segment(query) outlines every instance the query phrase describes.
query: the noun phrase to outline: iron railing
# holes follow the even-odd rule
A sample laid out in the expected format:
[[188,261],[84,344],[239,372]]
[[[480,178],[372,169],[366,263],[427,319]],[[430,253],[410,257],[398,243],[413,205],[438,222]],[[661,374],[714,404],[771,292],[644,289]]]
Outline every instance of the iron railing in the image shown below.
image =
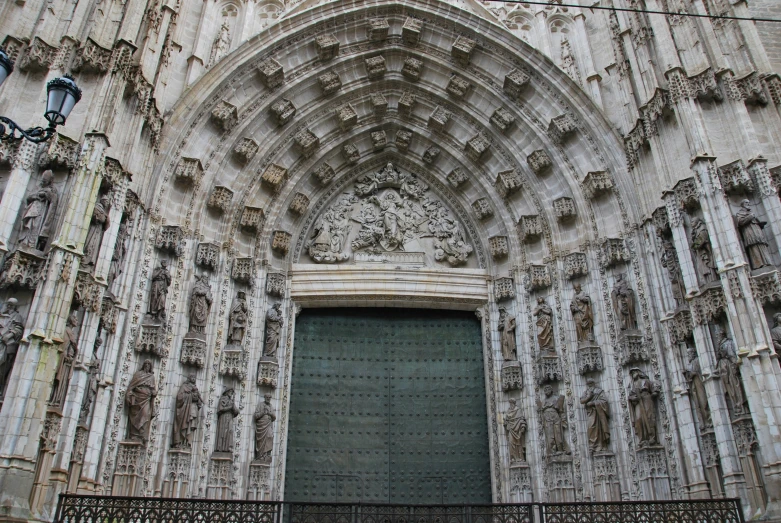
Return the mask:
[[350,523],[745,523],[738,499],[597,503],[564,503],[413,505],[361,503],[303,503],[264,501],[232,501],[196,499],[75,495],[60,495],[54,523]]

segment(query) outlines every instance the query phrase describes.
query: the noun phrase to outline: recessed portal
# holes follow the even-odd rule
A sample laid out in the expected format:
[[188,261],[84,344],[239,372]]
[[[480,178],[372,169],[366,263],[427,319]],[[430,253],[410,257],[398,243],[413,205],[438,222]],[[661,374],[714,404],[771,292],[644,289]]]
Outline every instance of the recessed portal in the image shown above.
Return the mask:
[[296,321],[286,473],[285,494],[286,501],[425,503],[490,503],[491,493],[486,406],[480,323],[473,313],[441,310],[357,308],[353,309],[305,309]]

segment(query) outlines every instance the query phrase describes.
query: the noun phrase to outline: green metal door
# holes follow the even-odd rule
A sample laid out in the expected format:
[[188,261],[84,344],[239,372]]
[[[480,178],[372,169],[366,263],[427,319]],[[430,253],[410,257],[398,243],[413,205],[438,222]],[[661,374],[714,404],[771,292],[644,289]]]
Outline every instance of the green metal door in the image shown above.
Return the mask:
[[413,503],[488,503],[491,497],[486,408],[480,325],[473,313],[439,310],[362,308],[358,309],[304,309],[296,323],[285,488],[286,501]]

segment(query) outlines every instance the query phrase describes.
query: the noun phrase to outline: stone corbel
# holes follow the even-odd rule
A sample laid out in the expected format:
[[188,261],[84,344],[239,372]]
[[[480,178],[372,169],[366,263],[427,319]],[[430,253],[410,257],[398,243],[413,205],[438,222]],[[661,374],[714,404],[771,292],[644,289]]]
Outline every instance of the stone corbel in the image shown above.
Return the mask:
[[252,139],[244,136],[236,145],[233,150],[233,153],[240,162],[245,164],[252,160],[256,154],[259,148],[259,144]]
[[174,177],[177,182],[185,185],[196,186],[200,184],[204,174],[204,169],[199,159],[194,158],[182,157],[175,168]]
[[289,232],[280,230],[278,230],[273,232],[271,246],[272,250],[277,252],[284,256],[286,256],[290,247],[292,236]]
[[538,241],[542,235],[543,231],[541,217],[538,215],[525,215],[520,217],[518,224],[518,232],[521,242],[526,243],[530,243]]
[[306,158],[312,155],[315,150],[320,146],[320,139],[309,129],[305,128],[295,134],[293,138],[296,146],[301,155]]
[[494,184],[500,196],[504,199],[520,190],[523,184],[521,177],[513,168],[509,170],[505,170],[498,173]]
[[42,270],[45,264],[45,258],[18,248],[17,250],[7,257],[0,273],[0,289],[11,287],[20,287],[35,290],[42,276]]
[[80,270],[77,275],[75,284],[74,295],[74,301],[79,305],[85,309],[94,312],[100,312],[103,298],[104,287],[96,282],[93,277],[89,273]]
[[17,62],[17,67],[23,71],[48,71],[53,65],[58,53],[58,47],[49,44],[39,37],[35,36],[27,48],[26,52],[23,55]]
[[219,102],[211,112],[211,118],[214,123],[224,131],[229,131],[234,128],[238,121],[238,112],[237,107],[224,100]]
[[79,48],[72,66],[73,72],[89,71],[104,74],[111,68],[112,50],[104,48],[97,44],[92,38],[88,37],[82,46]]
[[340,41],[332,34],[326,34],[324,35],[320,35],[315,38],[315,46],[318,57],[321,61],[329,61],[339,54]]
[[284,70],[281,64],[272,58],[268,58],[259,64],[257,70],[263,84],[269,89],[273,89],[284,83]]
[[295,105],[289,100],[283,98],[272,104],[271,111],[274,115],[279,125],[284,125],[293,119],[297,111]]
[[81,147],[80,143],[59,133],[58,132],[50,142],[43,156],[41,163],[41,167],[50,168],[64,168],[70,170],[74,169],[78,163],[78,158]]
[[595,171],[593,172],[588,172],[582,181],[581,186],[584,196],[588,199],[592,199],[608,193],[613,189],[614,185],[613,181],[609,173],[605,171]]
[[233,192],[227,187],[219,185],[215,185],[207,202],[207,207],[220,213],[226,213],[230,208],[233,196]]
[[156,239],[155,245],[157,248],[171,253],[178,257],[181,256],[183,247],[184,235],[183,229],[177,225],[171,225],[167,226],[161,226]]
[[552,280],[550,270],[548,265],[539,265],[531,264],[527,270],[528,288],[532,291],[538,291],[550,287],[552,284]]
[[305,194],[298,192],[294,196],[291,202],[288,207],[289,211],[299,216],[305,214],[308,208],[310,203],[310,199]]
[[240,221],[240,226],[243,231],[256,234],[260,231],[265,223],[264,211],[260,208],[255,207],[245,206]]
[[409,91],[403,91],[398,103],[398,110],[399,114],[403,117],[408,118],[412,115],[412,112],[417,101],[416,96]]
[[574,252],[564,256],[564,274],[566,278],[570,280],[587,275],[588,271],[586,256],[583,252]]
[[472,207],[475,214],[479,220],[483,220],[493,215],[493,211],[487,198],[479,198],[472,203]]
[[565,223],[572,220],[576,217],[576,211],[574,201],[572,198],[566,197],[561,197],[553,201],[554,206],[554,210],[558,221],[561,223]]
[[320,184],[321,185],[327,185],[333,180],[335,176],[335,172],[333,168],[328,164],[324,163],[314,170],[313,174]]
[[489,121],[504,134],[515,124],[515,117],[504,107],[498,107],[493,113]]
[[451,48],[451,57],[463,67],[467,67],[470,63],[472,54],[478,44],[473,40],[464,36],[459,36],[453,44]]
[[394,142],[398,150],[405,152],[409,149],[413,135],[412,131],[401,129],[396,132]]
[[515,298],[516,294],[515,290],[514,279],[510,277],[501,277],[494,280],[494,296],[497,301],[503,301]]
[[694,177],[681,180],[673,186],[673,191],[681,209],[690,211],[699,207],[701,194]]
[[271,296],[284,297],[285,292],[286,280],[285,275],[281,273],[276,273],[268,272],[266,279],[266,294]]
[[738,160],[719,167],[718,172],[721,184],[726,194],[739,194],[750,193],[754,191],[754,183],[742,160]]
[[481,133],[479,133],[466,142],[464,149],[465,153],[472,161],[477,162],[484,158],[485,155],[491,146],[491,142],[489,138]]
[[702,325],[707,323],[716,321],[725,311],[727,307],[726,299],[722,286],[712,286],[707,288],[693,298],[691,302],[691,307],[693,319],[696,325]]
[[527,156],[527,162],[531,170],[538,175],[545,173],[552,167],[552,160],[545,150],[536,150]]
[[219,263],[219,258],[220,246],[215,243],[199,243],[196,252],[196,257],[195,264],[211,271],[216,271]]
[[630,256],[624,240],[621,238],[605,238],[601,245],[601,258],[606,267],[610,267],[630,261]]
[[420,36],[423,26],[423,21],[419,19],[407,16],[402,27],[402,39],[407,45],[416,46],[420,40]]
[[573,117],[568,114],[562,114],[562,115],[555,117],[550,121],[547,132],[549,136],[554,143],[560,144],[564,143],[565,140],[576,132],[578,127]]
[[781,279],[777,270],[771,271],[751,276],[751,285],[754,297],[764,305],[781,303]]
[[282,166],[271,163],[261,175],[261,182],[272,189],[277,190],[283,185],[287,178],[288,170]]
[[441,149],[434,145],[430,145],[424,152],[422,159],[427,164],[435,164],[438,158],[441,153]]
[[231,271],[231,278],[240,283],[247,284],[252,284],[254,277],[254,262],[252,257],[238,257],[234,259]]
[[507,236],[494,236],[489,239],[489,249],[493,258],[497,260],[505,258],[509,253],[509,244]]
[[342,85],[341,79],[337,73],[333,71],[328,71],[318,77],[318,81],[321,91],[324,96],[330,95],[341,89]]
[[364,60],[365,67],[369,80],[375,80],[383,78],[387,70],[386,61],[383,55],[376,56],[370,57]]

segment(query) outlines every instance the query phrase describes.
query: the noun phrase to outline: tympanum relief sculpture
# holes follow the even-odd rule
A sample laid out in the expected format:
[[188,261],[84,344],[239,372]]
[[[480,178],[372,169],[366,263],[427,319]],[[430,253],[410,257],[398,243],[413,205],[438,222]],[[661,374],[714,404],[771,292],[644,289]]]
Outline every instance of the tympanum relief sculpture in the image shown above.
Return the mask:
[[703,219],[696,217],[691,220],[691,246],[694,253],[694,262],[700,284],[706,284],[714,281],[718,281],[718,275],[710,241],[709,234]]
[[741,201],[740,211],[739,209],[734,217],[751,269],[759,269],[763,267],[772,265],[768,244],[763,230],[766,223],[758,219],[751,209],[750,202],[747,198]]
[[712,419],[708,404],[707,394],[703,383],[700,365],[696,349],[693,347],[688,347],[687,354],[688,364],[683,373],[689,388],[689,393],[693,404],[698,412],[699,418],[703,428],[707,428],[712,427]]
[[577,340],[580,345],[591,345],[594,341],[594,319],[591,298],[582,289],[581,284],[574,284],[575,295],[570,305],[570,310],[572,314],[575,324]]
[[527,421],[521,412],[516,400],[512,398],[509,399],[510,407],[506,412],[504,416],[504,427],[507,434],[510,462],[514,463],[526,461],[526,453],[525,440],[527,429]]
[[735,343],[722,328],[716,327],[717,347],[717,367],[716,376],[720,377],[733,414],[739,416],[746,414],[745,407],[746,400],[743,390]]
[[281,334],[283,321],[280,303],[275,303],[268,311],[266,315],[265,329],[265,336],[263,352],[263,357],[271,359],[276,359],[281,338]]
[[6,302],[3,313],[0,316],[0,399],[5,395],[5,389],[15,361],[19,343],[23,335],[25,326],[25,321],[18,309],[18,299],[11,297]]
[[638,440],[638,448],[644,448],[659,445],[656,417],[656,403],[660,390],[659,384],[653,381],[639,368],[631,368],[630,373],[631,381],[628,398],[631,406],[633,423],[635,434]]
[[425,265],[444,263],[450,266],[468,265],[473,248],[466,237],[462,226],[440,200],[429,194],[429,187],[413,174],[403,173],[389,162],[381,171],[358,178],[352,190],[344,193],[316,219],[306,247],[311,260],[316,263],[335,263],[352,259],[360,263],[379,263],[387,261]]
[[21,230],[19,234],[18,241],[20,247],[36,250],[43,250],[54,229],[59,193],[53,186],[53,174],[51,170],[46,170],[42,174],[38,189],[27,197],[27,204],[24,211]]
[[98,257],[104,233],[109,226],[109,222],[110,200],[108,195],[102,195],[96,203],[93,211],[93,215],[89,227],[84,247],[84,256],[82,260],[82,265],[86,268],[94,267]]
[[635,307],[636,302],[635,298],[635,294],[624,274],[618,274],[612,293],[612,302],[615,314],[621,331],[629,331],[637,329],[637,319]]
[[546,455],[549,460],[555,458],[571,454],[569,450],[564,438],[564,432],[567,427],[566,413],[564,405],[565,399],[563,395],[554,393],[552,385],[547,385],[543,386],[544,398],[538,401],[538,410],[540,411],[542,420],[545,440]]
[[231,453],[233,450],[234,434],[234,418],[239,414],[239,410],[235,403],[235,392],[233,388],[228,388],[222,394],[219,400],[217,411],[217,423],[215,447],[215,452],[224,452]]
[[146,442],[148,438],[150,421],[156,416],[154,404],[154,398],[158,396],[153,371],[152,361],[148,359],[143,362],[141,367],[133,376],[128,386],[124,401],[128,407],[128,440]]
[[49,405],[56,408],[61,408],[64,402],[70,380],[72,376],[76,357],[78,353],[78,336],[76,330],[78,323],[78,313],[74,310],[68,318],[66,324],[65,339],[57,368],[49,401]]
[[512,315],[503,307],[499,309],[500,313],[498,329],[500,334],[502,355],[505,361],[515,361],[519,358],[517,357],[516,332],[516,318]]
[[588,426],[587,431],[590,452],[603,452],[608,450],[610,441],[610,432],[609,428],[610,410],[608,400],[604,390],[598,387],[593,378],[587,378],[586,382],[587,388],[581,397],[580,402],[586,408]]
[[271,405],[271,395],[267,393],[264,397],[264,403],[259,404],[253,416],[255,425],[255,460],[261,462],[270,463],[273,446],[273,425],[276,418],[274,411]]
[[175,449],[191,449],[193,436],[197,429],[199,413],[203,405],[203,401],[196,385],[195,375],[190,375],[181,386],[176,396],[174,424],[172,436],[172,443],[171,447]]
[[247,327],[248,315],[248,309],[246,299],[246,295],[244,291],[239,291],[231,306],[229,317],[228,340],[228,347],[235,349],[241,346],[244,338]]

